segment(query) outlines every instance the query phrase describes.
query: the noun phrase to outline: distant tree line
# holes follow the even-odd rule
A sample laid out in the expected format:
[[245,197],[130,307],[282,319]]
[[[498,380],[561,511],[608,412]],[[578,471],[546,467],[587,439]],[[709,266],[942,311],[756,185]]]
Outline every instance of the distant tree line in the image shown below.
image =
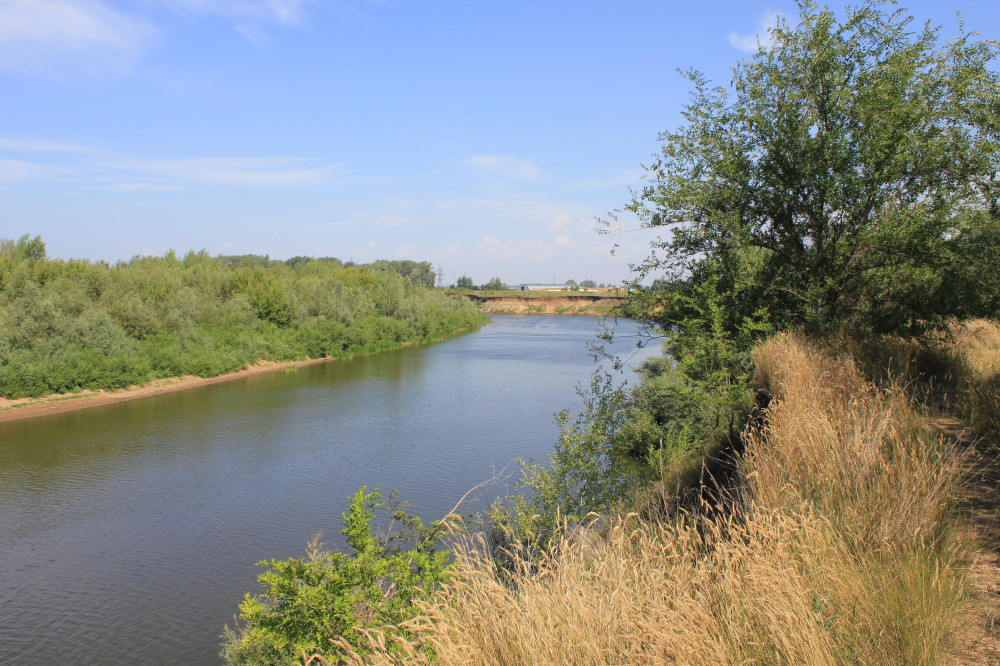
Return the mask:
[[[508,288],[499,277],[494,277],[487,282],[481,285],[476,285],[471,277],[464,275],[458,278],[454,286],[460,289],[501,290]],[[599,287],[604,288],[606,285],[602,283],[599,285],[593,280],[584,280],[578,284],[575,280],[570,279],[565,282],[563,286],[571,290],[577,290],[583,288],[595,288]]]
[[285,261],[257,255],[211,257],[205,250],[178,257],[172,250],[162,257],[139,257],[113,264],[101,261],[48,259],[42,238],[25,236],[17,240],[0,240],[0,395],[13,398],[84,389],[119,388],[158,378],[183,375],[215,376],[263,360],[290,360],[329,356],[341,358],[392,348],[404,343],[437,339],[481,323],[482,315],[464,299],[453,299],[433,289],[434,274],[430,262],[382,261],[367,265],[346,265],[336,258],[294,257]]
[[569,279],[563,284],[572,290],[584,289],[588,289],[600,287],[606,287],[603,283],[599,285],[593,280],[588,279],[577,283],[574,279]]
[[470,276],[464,275],[458,278],[455,286],[460,289],[468,289],[493,290],[493,291],[506,289],[506,286],[499,277],[493,277],[487,282],[477,287]]

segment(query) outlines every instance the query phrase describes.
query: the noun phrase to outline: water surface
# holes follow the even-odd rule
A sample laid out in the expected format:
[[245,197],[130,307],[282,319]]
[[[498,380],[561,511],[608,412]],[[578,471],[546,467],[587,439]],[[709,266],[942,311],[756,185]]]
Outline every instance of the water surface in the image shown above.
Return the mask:
[[[466,492],[517,457],[545,458],[556,438],[552,412],[581,405],[573,386],[587,382],[596,365],[585,347],[597,330],[597,319],[588,317],[498,316],[484,329],[446,342],[248,378],[151,398],[0,425],[0,664],[216,664],[221,626],[231,621],[244,592],[259,591],[257,560],[301,555],[308,540],[319,530],[333,546],[343,543],[338,531],[349,496],[362,484],[398,488],[425,520],[442,517]],[[634,325],[620,322],[618,349],[632,353]],[[490,490],[493,497],[505,491],[501,485]]]

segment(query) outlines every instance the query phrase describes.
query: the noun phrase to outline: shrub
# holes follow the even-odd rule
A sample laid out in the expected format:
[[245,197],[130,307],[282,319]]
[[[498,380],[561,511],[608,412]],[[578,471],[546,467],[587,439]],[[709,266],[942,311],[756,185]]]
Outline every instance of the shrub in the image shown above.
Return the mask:
[[[384,499],[378,488],[369,493],[362,485],[344,515],[342,533],[355,554],[334,553],[323,548],[318,536],[308,545],[306,556],[287,560],[269,560],[258,563],[270,569],[257,578],[266,589],[258,598],[248,594],[239,608],[243,626],[224,630],[222,656],[229,665],[294,664],[304,652],[335,656],[334,640],[340,639],[357,651],[366,652],[363,635],[366,628],[395,627],[391,631],[407,634],[399,625],[418,614],[417,600],[428,598],[447,578],[450,567],[448,551],[438,548],[444,533],[443,524],[436,522],[428,527],[404,510],[406,504],[397,500],[394,492]],[[402,527],[384,537],[374,535],[372,523],[377,513],[387,513]]]

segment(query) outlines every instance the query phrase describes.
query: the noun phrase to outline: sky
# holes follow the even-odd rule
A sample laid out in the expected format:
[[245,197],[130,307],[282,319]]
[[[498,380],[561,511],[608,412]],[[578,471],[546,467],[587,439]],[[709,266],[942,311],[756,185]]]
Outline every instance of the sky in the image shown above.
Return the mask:
[[[626,217],[616,234],[599,234],[597,221],[625,205],[657,149],[657,133],[680,126],[689,86],[676,70],[698,69],[716,83],[727,84],[735,63],[750,57],[777,15],[795,21],[794,1],[475,0],[0,0],[0,238],[42,235],[50,257],[118,261],[140,255],[206,250],[211,254],[266,254],[278,260],[298,255],[331,256],[362,263],[382,258],[429,261],[443,270],[447,284],[466,274],[479,284],[495,276],[508,283],[583,281],[617,284],[629,278],[629,264],[643,260],[655,236]],[[959,34],[956,12],[985,38],[1000,39],[1000,15],[994,0],[923,0],[900,4],[919,21],[940,25],[943,39]]]

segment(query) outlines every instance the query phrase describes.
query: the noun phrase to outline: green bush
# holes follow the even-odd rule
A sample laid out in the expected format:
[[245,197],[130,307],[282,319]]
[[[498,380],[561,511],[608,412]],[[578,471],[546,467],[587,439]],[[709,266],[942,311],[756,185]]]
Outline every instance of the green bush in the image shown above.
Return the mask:
[[209,376],[239,369],[263,359],[279,361],[330,356],[341,358],[393,348],[405,342],[421,342],[481,324],[484,318],[471,303],[425,287],[428,263],[396,262],[346,267],[334,259],[273,261],[266,257],[212,257],[204,252],[190,252],[180,261],[173,252],[163,257],[139,257],[110,266],[102,262],[49,260],[40,239],[25,236],[17,241],[0,241],[0,396],[27,397],[85,388],[116,388],[157,378],[187,374]]
[[[318,535],[307,547],[306,556],[285,560],[269,560],[258,563],[270,569],[257,578],[266,590],[259,596],[247,595],[240,607],[241,626],[224,628],[222,656],[230,666],[299,663],[302,653],[337,657],[331,640],[343,639],[362,655],[367,652],[361,631],[368,627],[390,627],[389,631],[406,632],[398,626],[418,613],[414,600],[426,598],[447,579],[450,566],[449,550],[438,549],[444,532],[440,523],[424,526],[420,519],[407,513],[393,491],[384,499],[378,488],[368,493],[363,485],[353,498],[348,511],[343,514],[343,535],[355,554],[351,555],[324,550]],[[378,513],[388,514],[399,527],[384,537],[375,536],[372,523]]]

